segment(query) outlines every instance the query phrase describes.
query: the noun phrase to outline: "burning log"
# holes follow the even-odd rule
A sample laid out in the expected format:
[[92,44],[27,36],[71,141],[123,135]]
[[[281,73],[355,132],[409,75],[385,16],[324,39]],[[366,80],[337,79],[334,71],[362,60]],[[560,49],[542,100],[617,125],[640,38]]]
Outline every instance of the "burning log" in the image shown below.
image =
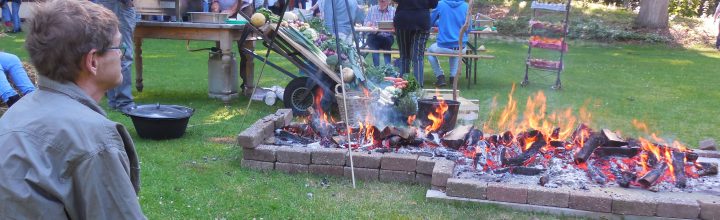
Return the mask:
[[717,175],[718,173],[718,165],[717,163],[701,162],[696,163],[700,166],[701,170],[698,171],[698,175],[701,176]]
[[537,175],[545,171],[547,169],[542,169],[530,167],[522,166],[514,166],[512,167],[507,167],[499,169],[493,171],[494,174],[498,174],[507,173],[522,175],[531,176]]
[[595,182],[599,184],[604,185],[607,181],[607,176],[599,169],[591,163],[588,163],[587,166],[587,173],[590,178]]
[[466,139],[472,130],[474,126],[472,125],[462,125],[464,126],[459,126],[447,133],[441,138],[441,142],[446,146],[453,149],[458,149],[463,145],[466,143]]
[[472,129],[470,133],[468,135],[467,140],[469,145],[477,145],[479,141],[483,140],[483,133],[481,130],[477,129]]
[[281,129],[277,129],[275,132],[276,142],[280,143],[281,144],[302,144],[306,145],[312,143],[312,141],[311,140],[294,134],[287,131]]
[[587,160],[592,154],[595,149],[600,146],[607,142],[606,138],[603,134],[599,133],[592,133],[589,138],[583,145],[583,146],[574,156],[574,160],[576,164],[581,164],[587,161]]
[[597,156],[601,157],[614,156],[618,156],[630,158],[635,156],[640,152],[640,148],[638,147],[598,147],[594,152]]
[[686,155],[687,162],[694,163],[699,157],[699,155],[697,153],[693,152],[685,152],[685,157]]
[[516,157],[507,159],[505,153],[505,149],[501,150],[501,161],[504,166],[519,166],[524,164],[528,160],[536,155],[542,147],[543,147],[547,144],[545,140],[544,135],[540,131],[534,130],[529,132],[528,131],[528,135],[534,136],[535,140],[528,149]]
[[684,161],[686,157],[684,152],[673,151],[672,154],[672,162],[673,170],[675,178],[675,183],[676,187],[683,188],[685,188],[687,180],[685,174],[685,163]]
[[555,139],[555,140],[559,139],[560,128],[558,127],[559,128],[554,128],[550,136],[551,139]]
[[509,146],[511,145],[513,140],[514,140],[514,136],[512,132],[510,131],[505,131],[500,138],[500,142],[505,146]]
[[654,185],[660,178],[665,172],[668,166],[665,162],[660,162],[660,163],[656,165],[654,169],[647,173],[638,180],[638,182],[646,188],[648,188]]
[[629,188],[631,182],[636,180],[637,177],[635,173],[625,170],[621,171],[618,176],[617,174],[616,176],[616,181],[620,187]]
[[618,135],[614,132],[613,132],[608,129],[602,129],[603,136],[604,135],[607,139],[607,141],[606,146],[617,147],[625,146],[629,143],[623,139]]

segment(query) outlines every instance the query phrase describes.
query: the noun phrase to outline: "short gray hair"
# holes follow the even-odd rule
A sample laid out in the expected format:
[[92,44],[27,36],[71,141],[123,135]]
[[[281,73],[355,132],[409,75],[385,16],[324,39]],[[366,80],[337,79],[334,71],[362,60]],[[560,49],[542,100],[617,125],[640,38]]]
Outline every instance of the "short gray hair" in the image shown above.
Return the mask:
[[91,2],[87,0],[51,0],[40,4],[34,8],[35,15],[31,20],[25,46],[29,53],[31,61],[36,68],[39,74],[59,82],[75,81],[81,69],[81,62],[84,55],[93,49],[97,49],[100,54],[106,52],[111,45],[113,39],[117,33],[119,25],[118,19],[114,13],[100,5]]

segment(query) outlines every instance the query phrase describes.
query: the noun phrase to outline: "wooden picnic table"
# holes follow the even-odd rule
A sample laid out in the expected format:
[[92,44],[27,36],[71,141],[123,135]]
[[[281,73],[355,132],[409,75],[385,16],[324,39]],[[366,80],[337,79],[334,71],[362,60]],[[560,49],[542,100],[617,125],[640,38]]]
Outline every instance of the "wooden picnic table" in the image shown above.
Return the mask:
[[[207,76],[213,79],[222,79],[229,80],[222,87],[221,92],[211,92],[209,97],[218,98],[224,101],[229,101],[230,99],[238,96],[238,92],[237,83],[233,83],[229,82],[230,79],[238,79],[232,75],[231,55],[234,42],[240,40],[245,30],[245,25],[229,24],[217,24],[201,23],[179,22],[168,22],[138,21],[133,36],[135,52],[136,85],[137,91],[142,91],[144,87],[143,82],[143,62],[142,51],[143,39],[147,38],[164,39],[193,40],[214,41],[219,43],[219,48],[222,53],[222,73],[216,73],[211,72],[208,74],[221,74]],[[254,66],[251,57],[239,72],[245,76],[246,89],[252,90],[254,86],[253,74]],[[248,38],[251,39],[242,43],[242,47],[254,50],[253,38]]]

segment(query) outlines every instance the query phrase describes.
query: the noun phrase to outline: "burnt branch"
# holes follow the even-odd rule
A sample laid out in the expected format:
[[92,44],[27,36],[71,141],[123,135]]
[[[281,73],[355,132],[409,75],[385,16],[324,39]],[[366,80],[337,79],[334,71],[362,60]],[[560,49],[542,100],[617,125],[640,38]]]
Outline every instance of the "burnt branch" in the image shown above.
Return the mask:
[[702,162],[698,162],[699,167],[700,165],[700,170],[698,171],[698,175],[701,176],[717,175],[718,173],[718,164],[716,163]]
[[665,172],[668,166],[665,162],[660,162],[660,163],[656,165],[654,169],[647,173],[638,180],[638,182],[646,188],[648,188],[654,185],[657,181]]
[[547,144],[545,140],[544,136],[541,132],[537,131],[532,131],[527,133],[530,135],[534,134],[535,138],[535,142],[532,143],[530,147],[526,151],[515,157],[511,158],[505,158],[505,150],[501,151],[501,161],[504,166],[519,166],[523,164],[528,160],[533,157],[538,153],[541,148]]
[[581,164],[587,161],[588,159],[592,154],[595,149],[604,144],[607,140],[605,136],[603,134],[599,133],[591,133],[590,137],[588,139],[583,145],[583,146],[574,156],[574,160],[576,164]]
[[599,184],[604,185],[607,181],[607,177],[600,169],[593,165],[593,163],[588,163],[587,166],[587,173],[590,178],[595,182]]
[[685,173],[685,162],[684,162],[686,155],[682,152],[678,152],[674,151],[673,153],[672,151],[672,163],[674,170],[673,170],[675,177],[675,183],[676,187],[683,188],[687,187],[686,186],[687,181]]
[[635,156],[640,152],[640,148],[638,147],[598,147],[594,152],[598,157],[617,156],[630,158]]

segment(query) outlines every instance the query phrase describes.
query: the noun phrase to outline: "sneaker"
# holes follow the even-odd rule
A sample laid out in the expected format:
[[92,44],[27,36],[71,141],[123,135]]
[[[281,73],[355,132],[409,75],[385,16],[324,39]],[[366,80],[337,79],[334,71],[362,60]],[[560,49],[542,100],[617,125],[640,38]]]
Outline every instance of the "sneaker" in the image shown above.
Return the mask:
[[437,76],[437,81],[435,82],[435,86],[440,87],[447,85],[444,75],[441,75]]

